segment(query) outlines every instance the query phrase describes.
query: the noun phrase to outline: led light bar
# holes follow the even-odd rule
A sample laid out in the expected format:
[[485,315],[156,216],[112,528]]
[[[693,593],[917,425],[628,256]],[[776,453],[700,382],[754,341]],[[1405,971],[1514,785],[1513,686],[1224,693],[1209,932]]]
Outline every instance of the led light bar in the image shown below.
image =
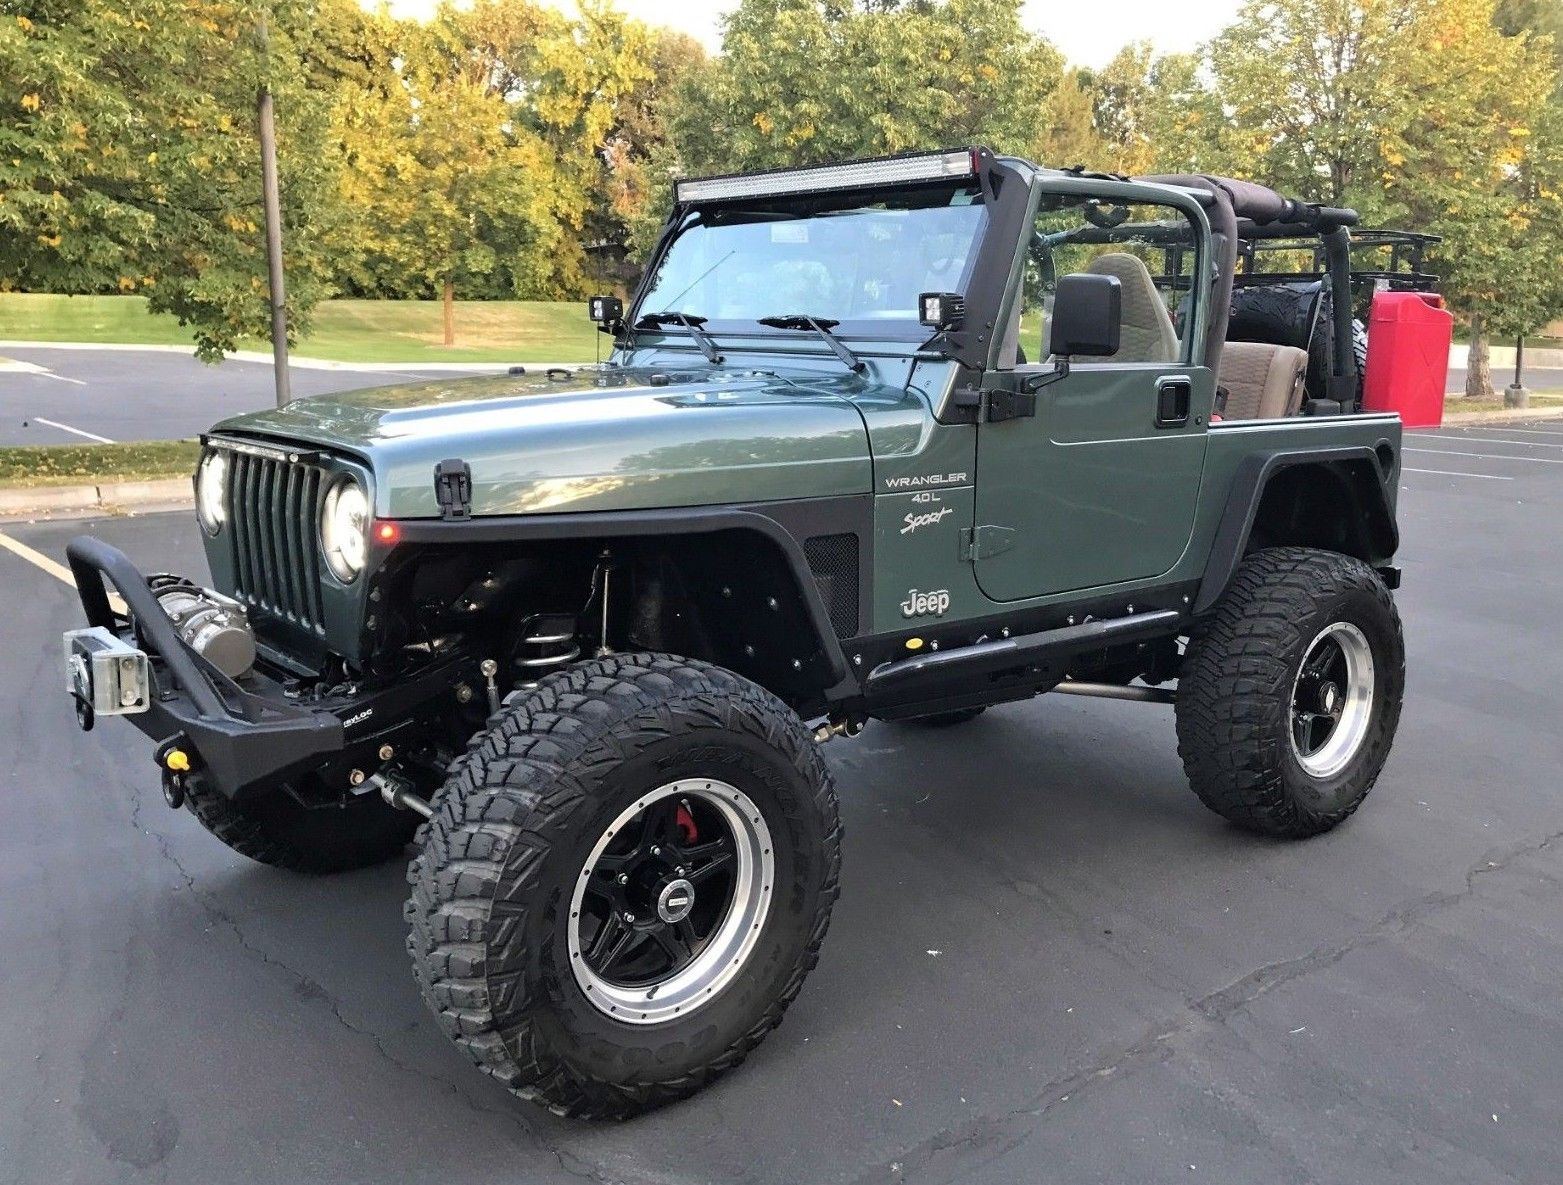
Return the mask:
[[978,150],[962,149],[934,153],[899,156],[839,165],[819,166],[722,177],[677,181],[675,188],[677,201],[682,204],[730,200],[753,197],[867,188],[886,185],[974,177],[978,167]]

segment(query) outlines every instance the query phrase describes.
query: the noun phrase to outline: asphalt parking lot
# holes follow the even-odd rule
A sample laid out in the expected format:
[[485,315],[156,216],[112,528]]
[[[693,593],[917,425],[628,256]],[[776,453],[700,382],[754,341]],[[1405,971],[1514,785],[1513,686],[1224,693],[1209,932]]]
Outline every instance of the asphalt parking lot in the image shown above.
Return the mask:
[[[925,734],[881,725],[826,750],[841,787],[847,833],[842,895],[822,961],[782,1026],[741,1069],[695,1099],[630,1123],[600,1127],[557,1121],[513,1100],[450,1049],[417,997],[402,952],[400,867],[315,881],[248,864],[163,805],[145,742],[120,721],[79,736],[62,686],[58,634],[80,617],[68,586],[0,548],[0,750],[14,755],[0,797],[0,1182],[551,1182],[995,1185],[1102,1182],[1547,1183],[1563,1180],[1563,645],[1563,422],[1409,434],[1401,501],[1409,686],[1397,744],[1377,790],[1338,832],[1301,844],[1264,843],[1226,827],[1185,788],[1166,707],[1054,696],[994,711],[959,730]],[[78,523],[0,524],[0,532],[54,559],[84,529],[113,540],[147,566],[204,575],[196,529],[185,514]]]
[[[5,346],[0,357],[23,365],[0,371],[0,446],[69,444],[182,438],[199,435],[220,418],[275,406],[273,371],[269,363],[231,358],[210,366],[183,351]],[[294,365],[289,372],[295,398],[436,377],[449,372],[416,368],[364,369]]]

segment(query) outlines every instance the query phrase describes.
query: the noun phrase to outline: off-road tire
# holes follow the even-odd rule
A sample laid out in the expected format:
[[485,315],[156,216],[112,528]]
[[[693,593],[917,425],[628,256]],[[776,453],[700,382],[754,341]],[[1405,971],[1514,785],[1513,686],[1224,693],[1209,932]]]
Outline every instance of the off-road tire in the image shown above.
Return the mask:
[[935,729],[949,727],[965,723],[978,717],[986,711],[986,707],[974,707],[921,716],[904,718],[897,723],[920,728]]
[[353,799],[343,806],[304,807],[285,788],[239,803],[214,789],[192,781],[186,792],[186,806],[209,832],[236,852],[260,863],[309,874],[335,873],[379,864],[401,856],[414,835],[418,819],[391,807],[372,794]]
[[[434,815],[420,830],[421,849],[409,868],[408,947],[419,988],[446,1033],[481,1068],[520,1096],[568,1117],[623,1118],[686,1096],[738,1065],[777,1024],[818,957],[838,888],[840,827],[834,785],[810,733],[794,712],[767,691],[728,671],[698,661],[658,654],[625,654],[591,661],[546,677],[532,693],[505,706],[472,742],[433,801]],[[572,891],[590,849],[619,813],[654,786],[685,777],[716,777],[743,789],[765,815],[776,857],[774,894],[759,939],[734,980],[685,1017],[638,1026],[611,1017],[590,1003],[573,974],[566,939]]]
[[[1304,838],[1330,830],[1352,814],[1372,788],[1387,757],[1398,721],[1404,690],[1404,646],[1397,609],[1383,581],[1363,562],[1334,552],[1289,547],[1258,551],[1247,558],[1213,611],[1195,626],[1185,655],[1176,701],[1178,748],[1191,787],[1206,806],[1242,828],[1275,837]],[[1292,699],[1300,666],[1312,643],[1328,625],[1341,620],[1357,627],[1370,645],[1374,670],[1372,709],[1365,735],[1344,768],[1329,778],[1316,778],[1303,769],[1292,743]]]

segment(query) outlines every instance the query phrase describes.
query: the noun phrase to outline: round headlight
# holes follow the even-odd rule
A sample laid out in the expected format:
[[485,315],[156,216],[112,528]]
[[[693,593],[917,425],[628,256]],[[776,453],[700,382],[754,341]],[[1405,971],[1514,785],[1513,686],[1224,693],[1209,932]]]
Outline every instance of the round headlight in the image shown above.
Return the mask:
[[340,482],[329,491],[323,503],[320,526],[321,541],[328,565],[335,576],[344,583],[352,581],[364,567],[367,549],[367,532],[369,524],[369,503],[363,487],[350,478]]
[[196,504],[198,518],[206,532],[214,535],[219,532],[226,519],[226,481],[228,465],[227,453],[214,451],[207,454],[199,465],[196,482]]

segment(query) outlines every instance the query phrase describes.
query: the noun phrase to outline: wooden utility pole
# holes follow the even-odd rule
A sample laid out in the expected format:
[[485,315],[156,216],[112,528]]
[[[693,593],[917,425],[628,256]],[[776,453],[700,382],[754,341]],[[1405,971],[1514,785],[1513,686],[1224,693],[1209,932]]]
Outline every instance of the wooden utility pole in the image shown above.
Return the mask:
[[[258,93],[257,109],[262,172],[263,198],[276,401],[278,408],[284,407],[291,399],[288,360],[286,303],[281,231],[280,192],[277,164],[273,104],[270,88],[263,83]],[[266,54],[268,46],[267,28],[263,17],[260,27],[261,53]]]

